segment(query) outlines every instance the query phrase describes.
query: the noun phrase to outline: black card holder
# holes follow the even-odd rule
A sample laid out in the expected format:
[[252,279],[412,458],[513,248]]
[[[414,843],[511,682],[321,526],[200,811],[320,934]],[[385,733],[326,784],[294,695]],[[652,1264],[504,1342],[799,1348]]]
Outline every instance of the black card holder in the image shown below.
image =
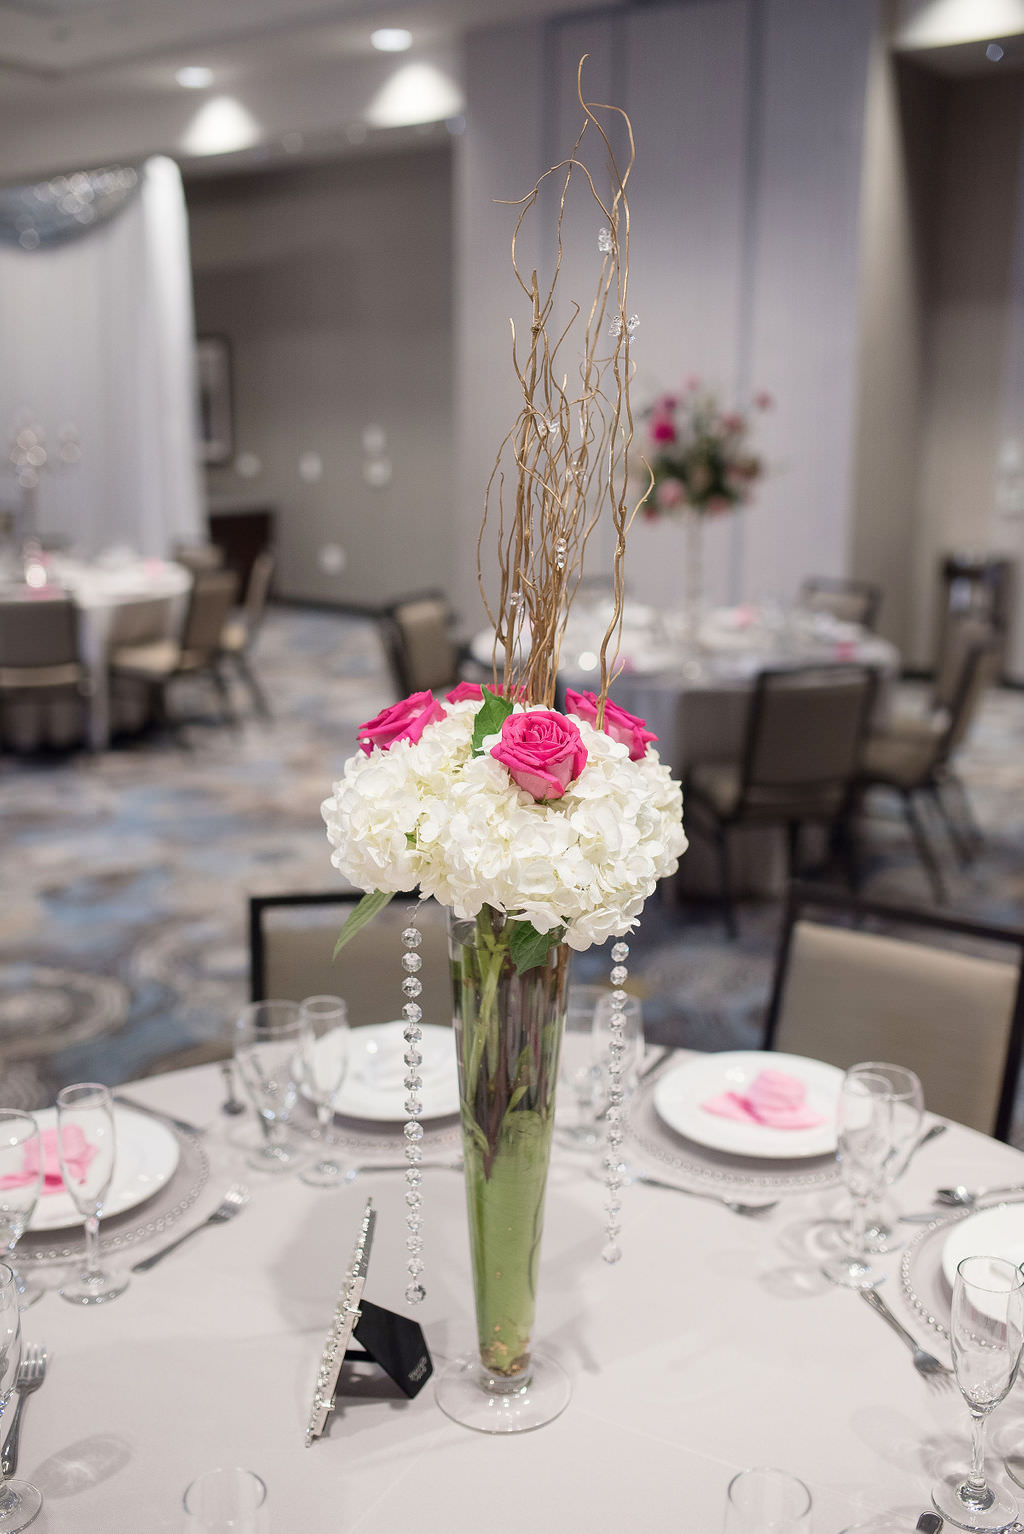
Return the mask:
[[[344,1359],[353,1362],[373,1362],[383,1370],[410,1400],[416,1396],[433,1372],[433,1365],[421,1327],[411,1319],[362,1299],[359,1303],[360,1316],[352,1334],[360,1349],[347,1348]],[[343,1385],[340,1381],[336,1394],[342,1394]]]

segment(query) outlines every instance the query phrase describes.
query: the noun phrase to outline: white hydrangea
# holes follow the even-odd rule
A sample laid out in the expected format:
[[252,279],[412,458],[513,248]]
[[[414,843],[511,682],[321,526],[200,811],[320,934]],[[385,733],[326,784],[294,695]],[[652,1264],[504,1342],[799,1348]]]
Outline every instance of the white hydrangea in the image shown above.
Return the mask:
[[334,865],[359,889],[398,892],[419,886],[462,918],[473,919],[485,904],[531,922],[540,933],[564,924],[567,943],[577,951],[631,931],[658,880],[674,873],[687,843],[682,827],[682,791],[652,748],[640,761],[630,762],[627,748],[581,720],[575,720],[588,753],[586,766],[560,799],[539,803],[513,783],[506,768],[489,754],[498,736],[487,738],[482,756],[471,754],[477,702],[448,704],[445,718],[426,726],[418,743],[404,741],[351,758],[322,808]]

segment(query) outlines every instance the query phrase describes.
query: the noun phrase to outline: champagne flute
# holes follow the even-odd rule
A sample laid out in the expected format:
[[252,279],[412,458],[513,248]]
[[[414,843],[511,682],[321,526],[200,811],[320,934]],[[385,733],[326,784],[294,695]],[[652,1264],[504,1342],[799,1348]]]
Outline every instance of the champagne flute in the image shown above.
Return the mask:
[[856,1065],[844,1075],[837,1106],[837,1154],[843,1180],[851,1196],[851,1216],[843,1252],[824,1265],[822,1271],[833,1282],[850,1288],[872,1288],[880,1282],[885,1275],[872,1267],[866,1247],[867,1215],[869,1200],[880,1184],[887,1160],[892,1155],[894,1106],[888,1079]]
[[250,1004],[244,1008],[236,1021],[235,1059],[244,1085],[257,1112],[265,1143],[247,1158],[251,1165],[275,1173],[290,1170],[300,1154],[287,1137],[288,1121],[297,1096],[295,1065],[307,1027],[301,1018],[298,1004],[290,1001],[271,1000]]
[[4,1249],[4,1258],[14,1274],[21,1309],[25,1309],[41,1296],[42,1290],[38,1285],[29,1286],[13,1264],[13,1254],[17,1244],[30,1222],[43,1186],[44,1172],[44,1156],[41,1136],[36,1121],[30,1114],[14,1111],[1,1111],[0,1116],[0,1241]]
[[892,1149],[881,1171],[880,1181],[869,1202],[866,1233],[866,1250],[872,1254],[886,1254],[900,1249],[902,1241],[898,1234],[884,1222],[880,1207],[885,1188],[890,1186],[904,1173],[919,1135],[924,1109],[923,1090],[918,1076],[908,1068],[883,1062],[865,1062],[853,1068],[882,1077],[889,1082],[893,1106],[893,1120]]
[[932,1491],[932,1503],[945,1520],[958,1528],[974,1531],[1004,1530],[1016,1522],[1017,1508],[1014,1498],[987,1483],[984,1467],[987,1416],[1004,1400],[1017,1378],[1024,1341],[1024,1272],[1008,1259],[973,1255],[959,1262],[953,1293],[950,1332],[953,1365],[958,1385],[972,1416],[972,1458],[970,1471],[947,1474]]
[[307,998],[300,1004],[300,1017],[306,1026],[302,1039],[298,1063],[304,1089],[314,1104],[321,1133],[322,1152],[320,1159],[300,1173],[300,1180],[312,1186],[331,1187],[352,1181],[356,1174],[353,1168],[340,1164],[332,1154],[332,1128],[336,1101],[346,1076],[349,1060],[349,1029],[345,1002],[338,996],[320,995]]
[[82,1083],[64,1088],[57,1096],[57,1127],[59,1164],[66,1190],[85,1222],[85,1264],[77,1277],[66,1281],[59,1291],[64,1300],[81,1305],[100,1304],[114,1299],[127,1288],[129,1280],[126,1274],[116,1276],[103,1269],[100,1262],[99,1231],[100,1220],[114,1171],[116,1151],[116,1135],[113,1104],[108,1088],[98,1083]]
[[[5,1411],[16,1382],[21,1360],[22,1346],[19,1301],[13,1270],[6,1264],[0,1262],[0,1419]],[[42,1496],[35,1486],[22,1479],[6,1479],[0,1468],[0,1527],[5,1531],[22,1531],[32,1522],[42,1507]]]

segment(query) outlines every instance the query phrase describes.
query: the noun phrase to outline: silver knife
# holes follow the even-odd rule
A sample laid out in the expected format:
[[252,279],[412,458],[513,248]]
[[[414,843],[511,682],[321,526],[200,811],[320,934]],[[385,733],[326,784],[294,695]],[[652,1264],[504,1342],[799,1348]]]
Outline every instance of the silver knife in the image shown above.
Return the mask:
[[160,1119],[172,1126],[183,1133],[195,1136],[200,1136],[205,1132],[202,1128],[155,1107],[136,1101],[121,1093],[115,1092],[112,1097],[115,1103],[140,1113]]

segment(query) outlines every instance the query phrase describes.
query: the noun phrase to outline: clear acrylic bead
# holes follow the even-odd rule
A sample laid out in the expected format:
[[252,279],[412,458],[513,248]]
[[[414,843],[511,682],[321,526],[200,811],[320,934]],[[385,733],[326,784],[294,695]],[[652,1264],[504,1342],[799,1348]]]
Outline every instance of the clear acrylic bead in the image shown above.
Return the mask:
[[414,926],[408,926],[402,931],[401,936],[402,941],[405,946],[410,949],[419,948],[422,942],[422,933]]
[[406,1169],[404,1174],[407,1185],[414,1187],[420,1186],[422,1179],[422,1171],[417,1167],[411,1166]]
[[614,1240],[621,1232],[622,1228],[621,1224],[615,1223],[610,1223],[605,1226],[605,1233],[609,1240]]
[[402,965],[404,970],[409,974],[413,974],[419,971],[422,967],[422,957],[417,952],[411,951],[402,955]]
[[623,964],[629,955],[629,944],[618,940],[611,948],[611,959],[616,964]]
[[405,1196],[405,1200],[408,1206],[412,1209],[418,1209],[422,1202],[422,1194],[416,1189],[410,1189]]
[[621,1122],[622,1110],[620,1106],[614,1105],[610,1105],[605,1112],[605,1118],[608,1125],[616,1125]]
[[424,1266],[421,1260],[417,1257],[412,1257],[407,1264],[407,1270],[412,1278],[416,1278],[424,1271]]
[[417,1044],[423,1040],[422,1028],[415,1022],[409,1022],[403,1030],[403,1038],[410,1044]]
[[622,1104],[623,1100],[623,1093],[622,1088],[614,1084],[609,1086],[607,1093],[607,1097],[609,1105],[614,1106],[618,1106]]
[[422,982],[413,975],[409,975],[403,980],[401,989],[404,995],[410,998],[418,998],[422,993]]
[[613,1009],[620,1010],[624,1007],[628,997],[627,993],[621,989],[614,989],[611,993],[611,1000]]
[[421,1124],[415,1121],[410,1121],[405,1124],[403,1132],[407,1140],[414,1142],[422,1140],[424,1132]]
[[618,1218],[621,1214],[621,1203],[612,1196],[604,1205],[605,1211],[609,1218],[613,1220]]
[[421,1236],[417,1235],[412,1235],[407,1238],[406,1243],[406,1248],[412,1256],[416,1256],[421,1253],[423,1246],[423,1241]]
[[421,1099],[411,1096],[405,1099],[404,1106],[404,1110],[411,1115],[422,1113],[423,1105]]
[[411,1069],[417,1068],[422,1064],[423,1058],[422,1052],[413,1045],[409,1045],[405,1051],[403,1057],[404,1063]]
[[410,1304],[417,1304],[422,1302],[426,1297],[425,1289],[419,1282],[409,1284],[405,1292],[406,1301]]
[[418,1023],[422,1020],[422,1008],[417,1002],[407,1002],[402,1009],[403,1018],[408,1022],[413,1024]]
[[616,965],[611,969],[610,978],[613,986],[620,987],[628,977],[628,969],[622,965]]
[[417,1236],[423,1227],[419,1216],[421,1211],[417,1210],[411,1210],[406,1219],[406,1223],[410,1236]]
[[609,1240],[602,1249],[602,1257],[607,1264],[614,1264],[621,1260],[622,1254],[621,1248],[615,1241]]
[[409,1143],[405,1147],[404,1151],[405,1157],[408,1162],[413,1164],[421,1162],[423,1158],[423,1152],[421,1146]]

